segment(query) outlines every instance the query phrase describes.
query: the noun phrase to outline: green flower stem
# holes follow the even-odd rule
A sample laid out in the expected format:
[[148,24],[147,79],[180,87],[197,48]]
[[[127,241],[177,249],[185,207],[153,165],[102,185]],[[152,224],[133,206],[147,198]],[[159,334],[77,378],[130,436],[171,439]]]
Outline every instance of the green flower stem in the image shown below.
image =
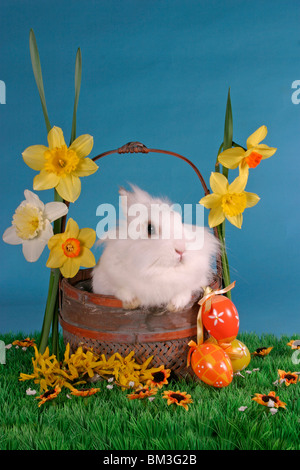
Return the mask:
[[[48,293],[43,324],[41,334],[39,349],[42,354],[47,348],[51,325],[52,325],[52,343],[53,353],[57,355],[58,353],[58,297],[60,273],[59,269],[51,270],[50,275]],[[51,126],[47,110],[41,66],[37,43],[33,30],[31,28],[29,36],[29,45],[33,72],[40,97],[47,133],[51,130]],[[76,93],[73,118],[74,122],[72,126],[72,133],[76,132],[76,115],[81,78],[81,55],[80,50],[77,52],[76,63],[76,68],[77,72],[75,85],[76,89]],[[54,222],[54,234],[61,233],[62,225],[62,217]],[[59,202],[63,202],[63,200],[54,188],[54,201]]]
[[[231,105],[230,88],[228,92],[225,117],[224,133],[224,137],[223,142],[219,149],[218,155],[222,151],[232,148],[233,142],[233,128],[232,109]],[[217,227],[219,237],[221,245],[222,274],[223,278],[223,286],[226,287],[230,284],[230,273],[228,259],[226,250],[225,239],[225,219],[222,224]],[[222,171],[223,175],[228,179],[228,168],[223,166]],[[217,158],[216,167],[215,165],[216,171],[220,172],[218,160]],[[231,299],[231,293],[230,291],[226,293],[227,297]]]
[[54,316],[55,308],[58,296],[58,291],[60,275],[60,271],[57,267],[56,269],[51,269],[49,284],[48,294],[44,318],[41,335],[40,341],[39,348],[40,353],[44,353],[45,350],[48,344],[48,340],[50,332],[51,324],[52,326]]
[[[55,303],[53,308],[52,317],[52,353],[56,355],[57,359],[59,356],[59,325],[58,318],[59,308],[58,304],[59,290],[59,285],[60,273],[58,269],[58,275],[57,273],[58,281],[52,286],[51,293],[50,290],[48,296],[55,298]],[[54,223],[54,234],[61,233],[62,225],[62,218],[58,218]],[[54,188],[54,200],[57,202],[62,202],[63,200],[56,190]],[[49,337],[49,330],[48,335]]]
[[[228,259],[226,250],[225,239],[225,220],[223,223],[218,226],[217,227],[219,238],[221,245],[221,253],[222,267],[223,287],[227,287],[230,283],[230,273]],[[230,291],[225,294],[229,299],[231,299],[231,293]]]
[[59,323],[58,319],[59,313],[59,292],[57,292],[55,307],[53,316],[52,327],[52,352],[56,357],[58,361],[59,359]]

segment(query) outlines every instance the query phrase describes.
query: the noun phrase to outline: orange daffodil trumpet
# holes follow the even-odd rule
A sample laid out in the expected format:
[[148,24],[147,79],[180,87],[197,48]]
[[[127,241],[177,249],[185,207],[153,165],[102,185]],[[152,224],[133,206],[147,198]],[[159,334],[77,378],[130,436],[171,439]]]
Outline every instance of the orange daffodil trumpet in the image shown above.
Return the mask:
[[210,185],[213,192],[212,194],[208,194],[199,201],[202,205],[210,210],[208,221],[210,228],[220,225],[225,219],[240,229],[243,221],[243,213],[245,209],[256,205],[260,198],[254,193],[244,191],[248,179],[246,174],[240,174],[230,185],[227,179],[223,174],[216,172],[211,172]]
[[63,199],[70,202],[76,201],[80,194],[81,190],[81,184],[80,177],[90,175],[96,172],[98,167],[91,158],[86,158],[91,152],[93,145],[93,137],[87,134],[80,136],[74,140],[70,147],[67,147],[62,130],[58,127],[54,126],[48,133],[48,147],[41,145],[33,145],[24,150],[22,154],[25,163],[32,169],[41,172],[34,177],[33,186],[33,190],[44,190],[54,188]]
[[271,157],[275,153],[277,149],[260,143],[267,135],[267,127],[264,125],[259,128],[251,135],[247,138],[247,151],[241,147],[236,147],[230,148],[222,152],[218,157],[218,161],[225,167],[231,169],[235,169],[239,166],[241,171],[247,171],[251,168],[255,168],[260,164],[261,160]]
[[93,229],[87,228],[79,229],[78,225],[71,217],[68,221],[65,232],[54,235],[48,242],[48,247],[50,250],[50,254],[46,266],[52,268],[59,268],[63,276],[67,278],[71,278],[75,276],[79,270],[80,266],[88,268],[95,266],[96,262],[93,254],[89,249],[94,245],[96,238],[96,233]]

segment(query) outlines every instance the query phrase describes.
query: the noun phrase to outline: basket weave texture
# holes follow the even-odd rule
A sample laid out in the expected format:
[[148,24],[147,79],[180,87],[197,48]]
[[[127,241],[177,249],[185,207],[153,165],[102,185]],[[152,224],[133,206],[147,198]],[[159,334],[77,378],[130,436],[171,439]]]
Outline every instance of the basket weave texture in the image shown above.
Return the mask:
[[[130,311],[123,310],[121,301],[113,297],[94,294],[86,290],[90,280],[91,270],[80,270],[76,277],[71,280],[63,279],[60,286],[60,322],[62,326],[64,342],[69,344],[73,352],[80,346],[93,349],[96,354],[104,354],[107,358],[116,352],[120,353],[124,358],[134,349],[136,362],[142,363],[152,355],[151,367],[158,367],[163,365],[172,371],[172,375],[177,378],[187,378],[193,375],[191,369],[187,367],[188,342],[192,339],[196,342],[197,332],[198,299],[185,309],[179,312],[170,312],[165,309],[138,309]],[[213,289],[218,289],[218,282],[216,281],[211,285]]]

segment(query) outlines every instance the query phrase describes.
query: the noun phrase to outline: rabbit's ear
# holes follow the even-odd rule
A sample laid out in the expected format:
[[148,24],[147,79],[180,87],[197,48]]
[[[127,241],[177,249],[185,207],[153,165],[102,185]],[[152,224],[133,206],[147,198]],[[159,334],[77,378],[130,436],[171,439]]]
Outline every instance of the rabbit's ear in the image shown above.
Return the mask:
[[124,215],[126,216],[128,212],[128,206],[130,205],[128,201],[128,199],[131,193],[130,192],[125,190],[125,188],[121,187],[119,189],[120,201],[122,210]]
[[137,186],[135,185],[130,183],[130,187],[132,188],[132,191],[127,191],[124,187],[120,187],[119,190],[119,194],[121,197],[121,205],[124,215],[128,215],[128,209],[131,205],[136,204],[141,204],[150,205],[153,200],[151,196],[145,191],[141,189]]

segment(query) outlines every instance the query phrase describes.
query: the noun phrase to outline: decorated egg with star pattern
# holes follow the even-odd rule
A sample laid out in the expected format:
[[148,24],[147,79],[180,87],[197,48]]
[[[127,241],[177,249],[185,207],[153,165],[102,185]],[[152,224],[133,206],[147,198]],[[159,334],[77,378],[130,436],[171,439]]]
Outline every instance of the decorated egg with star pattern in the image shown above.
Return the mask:
[[211,308],[207,311],[203,308],[202,321],[204,326],[210,335],[214,337],[217,341],[230,342],[237,336],[239,329],[239,316],[236,308],[232,301],[228,297],[220,295],[215,295],[211,300]]
[[[233,368],[233,372],[235,373],[244,369],[249,365],[251,358],[250,352],[249,351],[246,345],[239,340],[237,339],[236,339],[231,342],[231,353],[233,356],[231,359],[232,366]],[[241,357],[234,357],[234,353],[235,354]]]
[[233,370],[231,362],[228,356],[221,347],[215,344],[205,343],[198,345],[192,341],[188,344],[191,348],[190,355],[190,364],[194,372],[198,378],[207,384],[217,388],[222,388],[227,386],[231,383],[233,376]]

